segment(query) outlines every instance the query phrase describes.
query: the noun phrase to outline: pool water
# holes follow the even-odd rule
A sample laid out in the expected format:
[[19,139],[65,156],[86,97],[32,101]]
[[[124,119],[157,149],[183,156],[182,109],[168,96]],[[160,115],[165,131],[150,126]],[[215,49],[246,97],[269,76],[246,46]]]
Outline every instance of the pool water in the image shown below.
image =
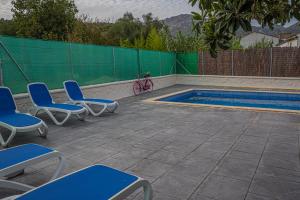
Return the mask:
[[179,94],[173,95],[159,99],[157,101],[172,102],[183,103],[200,104],[209,105],[226,106],[247,107],[253,108],[276,109],[283,110],[300,111],[300,94],[286,93],[264,92],[253,92],[243,91],[209,90],[190,90],[192,91],[184,92]]

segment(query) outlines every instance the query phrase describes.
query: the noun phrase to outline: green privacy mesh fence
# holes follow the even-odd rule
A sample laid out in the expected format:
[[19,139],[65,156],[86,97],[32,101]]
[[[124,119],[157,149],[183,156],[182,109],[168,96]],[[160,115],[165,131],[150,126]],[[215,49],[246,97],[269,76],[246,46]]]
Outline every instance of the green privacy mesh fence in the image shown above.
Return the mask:
[[150,72],[152,76],[161,76],[175,73],[176,57],[175,53],[122,48],[106,46],[88,45],[73,43],[37,40],[0,36],[0,60],[2,72],[2,76],[3,85],[10,87],[14,93],[19,93],[26,92],[26,86],[28,82],[44,82],[48,85],[50,89],[62,88],[62,82],[66,80],[73,79],[77,80],[82,85],[88,85],[136,79],[141,75],[145,73]]
[[199,73],[198,62],[199,64],[198,57],[198,52],[193,52],[189,53],[177,53],[176,64],[176,73],[179,74],[189,74],[198,75]]

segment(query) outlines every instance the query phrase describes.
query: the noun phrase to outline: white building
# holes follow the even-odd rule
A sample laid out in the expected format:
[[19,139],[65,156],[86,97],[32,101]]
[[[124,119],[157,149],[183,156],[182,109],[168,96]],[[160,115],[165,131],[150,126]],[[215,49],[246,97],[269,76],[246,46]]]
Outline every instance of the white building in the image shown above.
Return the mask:
[[277,45],[280,47],[300,47],[300,34],[296,34],[298,35],[294,35],[282,41]]
[[241,45],[245,48],[247,48],[256,44],[257,43],[262,41],[263,40],[272,42],[274,47],[275,46],[278,45],[279,41],[279,38],[275,36],[268,35],[263,33],[255,32],[251,32],[241,37],[241,42],[240,40]]

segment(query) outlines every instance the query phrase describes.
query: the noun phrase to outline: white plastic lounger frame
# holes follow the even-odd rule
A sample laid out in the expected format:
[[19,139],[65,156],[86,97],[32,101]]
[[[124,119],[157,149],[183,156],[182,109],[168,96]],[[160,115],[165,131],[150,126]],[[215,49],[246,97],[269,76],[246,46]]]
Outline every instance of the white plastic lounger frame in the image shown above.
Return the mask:
[[[3,147],[7,147],[15,136],[17,132],[27,132],[31,131],[38,130],[39,136],[42,137],[46,138],[48,133],[48,127],[44,122],[42,119],[41,122],[30,126],[18,127],[13,126],[0,121],[0,127],[10,130],[9,136],[8,136],[6,140],[5,140],[0,131],[0,143]],[[10,89],[6,87],[0,86],[0,88],[7,88],[12,96],[11,90]],[[14,98],[12,98],[15,105],[16,108],[16,103]],[[15,110],[16,113],[21,113],[17,110]]]
[[[109,199],[107,200],[123,200],[125,199],[139,188],[143,188],[144,194],[144,200],[152,200],[153,198],[153,191],[150,182],[140,177],[136,177],[139,178],[134,182],[119,192]],[[14,200],[23,195],[15,195],[17,196],[13,196],[3,199],[4,200]],[[63,179],[63,178],[75,173],[90,167],[86,167],[86,168],[78,170],[69,174],[63,176],[57,179]],[[53,180],[43,185],[51,184],[51,182],[56,181],[54,180]],[[39,189],[37,188],[44,186],[42,185],[34,189]],[[82,183],[77,183],[80,184]],[[26,191],[29,192],[31,191]]]
[[[27,85],[27,89],[31,100],[34,106],[35,110],[33,114],[35,115],[33,116],[37,116],[40,111],[43,112],[47,113],[48,115],[51,119],[56,125],[62,125],[67,121],[68,121],[71,116],[72,115],[76,115],[79,120],[84,120],[86,115],[88,114],[88,110],[85,110],[87,109],[83,107],[82,109],[77,111],[72,111],[58,108],[39,106],[34,103],[36,102],[34,102],[29,90],[30,85],[37,84],[44,84],[49,92],[47,85],[41,82],[35,82],[37,83],[32,83]],[[65,113],[66,115],[66,116],[62,121],[58,121],[52,112],[56,112]],[[86,113],[82,116],[79,115],[83,113]],[[56,102],[52,101],[53,104],[56,104],[54,103]]]
[[[91,101],[83,100],[75,100],[71,98],[67,90],[66,86],[66,82],[70,82],[70,81],[74,82],[76,81],[69,80],[68,81],[64,81],[64,89],[71,103],[78,105],[80,105],[86,108],[89,112],[90,113],[94,116],[100,116],[103,112],[107,111],[111,113],[114,113],[117,108],[119,107],[119,103],[116,101],[115,101],[112,103],[104,103]],[[103,106],[103,107],[100,111],[96,112],[92,109],[90,105],[96,105]]]
[[134,192],[138,189],[142,187],[144,192],[144,200],[152,200],[153,196],[153,192],[152,187],[149,181],[146,180],[142,178],[138,177],[137,181],[136,181],[118,193],[109,199],[112,200],[123,200],[125,199]]
[[[61,153],[55,150],[52,151],[48,153],[19,163],[1,170],[0,171],[0,188],[15,189],[13,190],[23,191],[25,192],[34,189],[35,187],[21,183],[16,182],[7,180],[7,177],[12,175],[13,174],[17,174],[22,171],[27,167],[34,165],[53,158],[58,158],[59,162],[57,167],[55,171],[50,180],[53,180],[57,178],[60,174],[64,168],[65,164],[65,159]],[[11,147],[14,148],[16,147]]]
[[15,127],[5,123],[1,122],[0,123],[0,127],[3,127],[9,130],[10,130],[10,132],[8,138],[5,140],[2,136],[1,131],[0,134],[0,142],[3,147],[7,147],[15,136],[17,132],[27,132],[31,131],[38,130],[39,136],[42,137],[46,138],[47,136],[48,131],[48,127],[41,119],[41,122],[37,124],[31,126],[21,127]]

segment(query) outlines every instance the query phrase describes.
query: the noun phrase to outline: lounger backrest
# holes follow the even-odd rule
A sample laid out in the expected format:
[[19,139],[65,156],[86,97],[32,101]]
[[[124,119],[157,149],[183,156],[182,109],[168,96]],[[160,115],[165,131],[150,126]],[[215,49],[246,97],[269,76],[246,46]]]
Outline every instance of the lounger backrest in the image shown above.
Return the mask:
[[77,82],[75,81],[65,81],[64,84],[65,89],[68,94],[69,97],[73,100],[83,100],[83,98],[84,98],[81,90]]
[[15,113],[16,107],[11,91],[8,88],[4,87],[0,87],[0,115],[12,113]]
[[34,103],[38,106],[46,106],[52,104],[53,102],[52,98],[47,87],[44,83],[33,83],[28,85],[28,92],[29,92],[33,102]]

